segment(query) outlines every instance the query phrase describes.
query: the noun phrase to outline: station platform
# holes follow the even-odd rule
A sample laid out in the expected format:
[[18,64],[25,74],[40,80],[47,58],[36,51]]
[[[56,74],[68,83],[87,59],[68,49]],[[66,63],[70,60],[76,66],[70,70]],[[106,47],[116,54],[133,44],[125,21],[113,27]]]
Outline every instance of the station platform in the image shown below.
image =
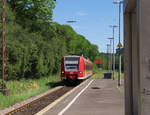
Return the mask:
[[40,114],[49,115],[124,115],[124,93],[123,86],[122,86],[118,88],[117,86],[117,82],[116,80],[106,79],[96,79],[94,80],[88,80],[82,85],[74,91],[68,96],[63,99],[58,103],[53,105],[54,106],[49,109],[45,110],[43,109]]

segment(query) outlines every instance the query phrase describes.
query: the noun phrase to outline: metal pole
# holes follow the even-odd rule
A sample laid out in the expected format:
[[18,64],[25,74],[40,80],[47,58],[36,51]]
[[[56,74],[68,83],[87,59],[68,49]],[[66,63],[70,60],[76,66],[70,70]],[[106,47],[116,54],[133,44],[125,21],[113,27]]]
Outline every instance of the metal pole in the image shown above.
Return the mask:
[[115,27],[113,25],[113,81],[115,78],[115,59],[114,46],[114,39],[115,41],[114,35],[114,31]]
[[128,2],[126,1],[122,0],[124,1],[118,1],[120,2],[115,1],[112,3],[117,4],[119,4],[119,45],[118,43],[119,47],[119,72],[118,85],[119,87],[121,84],[121,57],[120,50],[121,46],[120,37],[120,25],[121,21],[120,23],[121,13],[121,4],[124,4]]
[[5,29],[5,0],[3,0],[1,1],[2,13],[1,12],[2,16],[1,14],[2,22],[2,91],[5,95],[6,91],[6,83],[5,79],[6,79],[5,73],[6,61],[6,44]]
[[111,43],[109,46],[109,72],[111,72]]
[[110,70],[110,55],[109,54],[110,50],[110,46],[111,45],[107,44],[107,64],[109,72]]
[[112,37],[113,41],[113,81],[115,78],[115,52],[114,54],[115,50],[115,42],[114,44],[115,39],[114,35],[115,31],[115,28],[119,26],[114,25],[110,25],[110,26],[113,30],[113,39]]
[[109,58],[108,64],[109,62],[109,73],[110,71],[110,45],[108,45],[108,53],[109,57],[108,60]]
[[107,70],[109,70],[109,63],[108,58],[109,60],[108,55],[108,43],[107,45]]
[[[119,72],[118,85],[119,87],[121,84],[121,60],[120,47],[119,48]],[[119,2],[119,44],[120,42],[120,25],[121,11],[121,2]]]
[[111,70],[111,63],[110,65],[111,55],[110,53],[111,49],[110,51],[111,45],[109,45],[108,49],[109,47],[109,73]]
[[112,72],[112,39],[110,39],[110,69]]

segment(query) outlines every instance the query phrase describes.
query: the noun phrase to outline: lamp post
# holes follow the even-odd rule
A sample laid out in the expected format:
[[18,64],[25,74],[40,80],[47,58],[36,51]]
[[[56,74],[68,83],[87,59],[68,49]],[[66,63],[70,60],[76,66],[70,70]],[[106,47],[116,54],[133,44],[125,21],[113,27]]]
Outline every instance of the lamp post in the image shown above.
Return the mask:
[[110,44],[107,44],[107,64],[109,72],[110,70],[110,58],[109,54],[110,52]]
[[110,25],[109,28],[110,26],[113,30],[113,81],[115,78],[115,56],[114,49],[115,51],[114,46],[115,37],[114,36],[115,28],[119,26],[115,25]]
[[118,85],[119,87],[121,84],[121,56],[120,49],[122,46],[120,40],[120,31],[121,17],[121,4],[125,4],[127,2],[123,1],[114,1],[113,4],[119,4],[119,41],[118,45],[119,49],[119,72]]
[[110,41],[110,69],[112,72],[112,40],[115,38],[108,38]]

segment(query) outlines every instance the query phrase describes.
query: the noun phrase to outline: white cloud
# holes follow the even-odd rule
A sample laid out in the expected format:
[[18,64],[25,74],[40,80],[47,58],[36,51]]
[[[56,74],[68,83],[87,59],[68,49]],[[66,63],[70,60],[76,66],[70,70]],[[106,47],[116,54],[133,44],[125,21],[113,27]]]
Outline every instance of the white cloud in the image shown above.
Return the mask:
[[87,16],[88,14],[84,12],[80,11],[81,12],[77,12],[76,15],[81,16]]
[[79,26],[72,26],[73,29],[81,29],[81,27]]
[[75,29],[89,29],[86,27],[84,27],[72,25],[72,28]]

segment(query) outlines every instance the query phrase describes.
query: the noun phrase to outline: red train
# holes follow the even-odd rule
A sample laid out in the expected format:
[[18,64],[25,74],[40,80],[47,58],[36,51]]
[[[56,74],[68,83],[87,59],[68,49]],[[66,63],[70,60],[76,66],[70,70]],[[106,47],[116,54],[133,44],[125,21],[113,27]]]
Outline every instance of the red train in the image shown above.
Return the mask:
[[71,82],[79,80],[83,80],[86,79],[92,75],[92,63],[91,61],[87,59],[82,56],[72,55],[68,56],[64,56],[62,59],[61,70],[61,79],[64,81]]

